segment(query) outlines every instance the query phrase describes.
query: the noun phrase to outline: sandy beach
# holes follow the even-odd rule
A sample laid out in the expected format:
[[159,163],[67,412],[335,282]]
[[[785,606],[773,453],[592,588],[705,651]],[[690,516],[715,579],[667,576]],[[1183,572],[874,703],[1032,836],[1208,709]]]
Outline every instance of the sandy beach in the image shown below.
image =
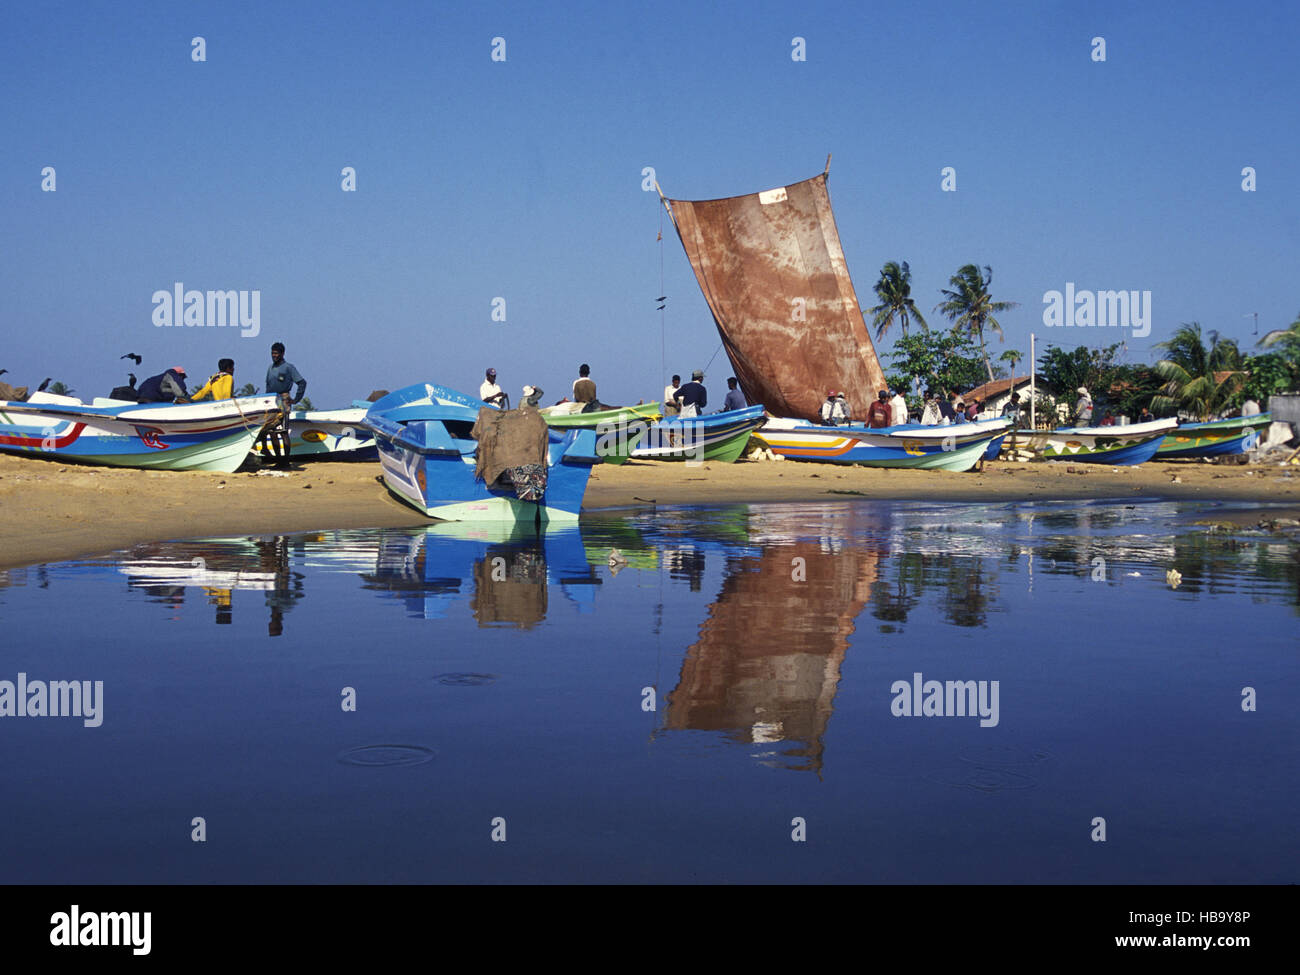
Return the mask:
[[[313,461],[288,474],[246,473],[154,472],[90,466],[0,454],[0,569],[102,554],[140,542],[209,536],[254,535],[342,528],[421,526],[430,521],[394,499],[382,485],[377,462]],[[1159,462],[1121,468],[1085,464],[989,462],[983,472],[905,471],[786,462],[740,462],[731,465],[708,463],[692,468],[679,463],[639,462],[595,468],[583,510],[634,508],[670,505],[867,499],[971,502],[1125,499],[1129,498],[1284,503],[1300,511],[1300,467],[1231,466],[1198,462]]]

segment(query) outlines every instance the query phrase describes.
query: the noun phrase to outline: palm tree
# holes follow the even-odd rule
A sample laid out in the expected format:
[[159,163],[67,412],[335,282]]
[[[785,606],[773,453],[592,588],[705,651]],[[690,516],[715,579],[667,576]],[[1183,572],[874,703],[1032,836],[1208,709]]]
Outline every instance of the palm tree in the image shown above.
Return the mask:
[[1018,350],[1006,350],[999,357],[999,361],[1009,363],[1010,378],[1015,379],[1015,368],[1017,363],[1025,358],[1024,353]]
[[69,396],[76,391],[61,381],[55,381],[49,386],[48,390],[51,394]]
[[991,266],[984,266],[982,275],[979,266],[969,264],[962,267],[950,280],[951,290],[940,290],[946,299],[935,307],[952,322],[954,331],[965,330],[978,340],[990,382],[994,377],[987,351],[984,332],[986,326],[997,333],[1001,342],[1002,329],[994,315],[1019,306],[1014,302],[993,302],[989,293],[992,277]]
[[251,383],[247,383],[234,393],[235,396],[252,396],[257,394],[258,388]]
[[1156,345],[1168,354],[1154,365],[1154,373],[1166,382],[1152,401],[1152,409],[1158,413],[1181,409],[1204,421],[1220,410],[1245,381],[1246,373],[1241,370],[1242,356],[1234,340],[1221,339],[1216,330],[1208,333],[1209,347],[1203,342],[1200,323],[1182,323],[1168,341]]
[[897,316],[901,326],[905,338],[910,317],[928,331],[928,326],[910,295],[910,269],[907,261],[900,264],[890,261],[882,267],[880,278],[873,289],[882,303],[870,309],[876,329],[876,340],[880,341]]
[[1300,315],[1287,329],[1279,329],[1268,332],[1260,339],[1258,344],[1263,347],[1282,346],[1279,350],[1282,354],[1296,362],[1300,362]]

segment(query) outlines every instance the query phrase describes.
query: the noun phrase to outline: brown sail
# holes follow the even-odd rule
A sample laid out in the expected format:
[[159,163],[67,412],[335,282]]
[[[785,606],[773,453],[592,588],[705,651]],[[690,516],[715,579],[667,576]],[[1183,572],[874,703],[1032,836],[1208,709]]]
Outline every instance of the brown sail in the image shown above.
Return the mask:
[[868,407],[885,383],[845,262],[823,173],[815,178],[760,193],[709,201],[665,200],[712,314],[741,388],[750,403],[763,404],[774,415],[815,420],[828,390],[844,390],[855,419],[864,419]]

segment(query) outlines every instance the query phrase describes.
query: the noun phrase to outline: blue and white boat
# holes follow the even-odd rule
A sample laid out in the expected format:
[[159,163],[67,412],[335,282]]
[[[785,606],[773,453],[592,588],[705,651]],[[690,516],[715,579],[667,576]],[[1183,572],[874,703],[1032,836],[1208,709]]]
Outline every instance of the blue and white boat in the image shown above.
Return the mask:
[[36,392],[25,401],[0,401],[0,450],[103,465],[168,470],[199,470],[232,473],[241,465],[265,423],[278,412],[277,398],[271,395],[189,403],[138,403],[99,398],[86,405],[76,398]]
[[504,476],[490,485],[475,477],[478,445],[471,433],[485,404],[464,394],[434,384],[415,384],[389,394],[374,403],[360,423],[375,434],[386,485],[396,496],[431,518],[453,521],[571,522],[578,518],[592,466],[600,462],[596,433],[591,430],[549,431],[546,453],[546,482],[539,498],[525,499]]
[[756,405],[745,408],[690,418],[677,417],[664,419],[648,427],[644,439],[631,451],[630,456],[636,459],[734,462],[744,451],[753,432],[764,425],[766,418],[763,406]]
[[774,418],[753,435],[773,452],[790,459],[895,468],[935,469],[955,471],[970,470],[985,456],[996,440],[999,444],[1012,427],[1009,418],[942,426],[909,424],[883,428],[871,428],[858,425],[822,426],[801,420]]

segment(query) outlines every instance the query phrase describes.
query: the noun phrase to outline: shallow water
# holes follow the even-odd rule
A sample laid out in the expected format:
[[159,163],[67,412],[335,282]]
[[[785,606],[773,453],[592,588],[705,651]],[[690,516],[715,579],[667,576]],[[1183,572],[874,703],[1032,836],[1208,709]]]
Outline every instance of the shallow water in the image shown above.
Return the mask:
[[[1213,505],[848,503],[684,508],[583,518],[581,530],[535,536],[456,526],[145,544],[115,556],[0,573],[1,681],[102,680],[102,724],[75,717],[0,717],[1,883],[513,881],[1295,883],[1300,876],[1293,821],[1298,797],[1300,563],[1295,545],[1270,535],[1207,531]],[[914,696],[946,711],[946,681],[970,681],[972,715],[895,716]]]

